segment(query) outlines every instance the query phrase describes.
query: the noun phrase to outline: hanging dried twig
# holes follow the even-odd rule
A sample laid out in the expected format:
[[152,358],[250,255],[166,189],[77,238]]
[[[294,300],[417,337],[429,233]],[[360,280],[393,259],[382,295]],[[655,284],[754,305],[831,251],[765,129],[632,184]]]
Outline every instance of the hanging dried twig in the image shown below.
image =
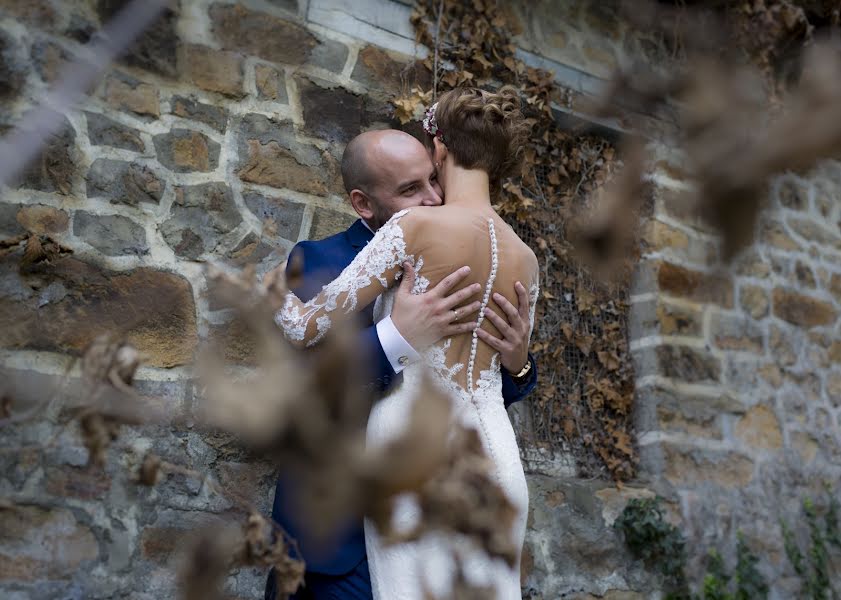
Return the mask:
[[433,76],[433,81],[432,100],[434,103],[437,99],[437,92],[439,73],[439,45],[443,14],[444,12],[444,0],[441,0],[438,5],[436,31],[435,35],[433,68],[432,72]]

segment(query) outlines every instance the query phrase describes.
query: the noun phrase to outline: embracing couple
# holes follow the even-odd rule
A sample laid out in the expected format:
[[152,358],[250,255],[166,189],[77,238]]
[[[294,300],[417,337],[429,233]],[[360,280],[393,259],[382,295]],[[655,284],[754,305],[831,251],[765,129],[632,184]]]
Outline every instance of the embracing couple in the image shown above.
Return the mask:
[[[452,397],[455,419],[477,431],[494,467],[494,477],[517,510],[512,537],[521,549],[526,529],[528,491],[515,437],[505,408],[533,390],[536,379],[535,365],[527,350],[538,292],[538,264],[534,254],[493,210],[491,202],[504,179],[518,173],[528,130],[522,114],[517,89],[506,87],[495,93],[464,87],[443,94],[424,119],[425,146],[406,133],[393,130],[365,132],[349,143],[342,159],[342,176],[353,207],[361,217],[348,230],[321,241],[300,243],[291,251],[289,264],[303,264],[303,277],[275,318],[289,340],[303,347],[315,344],[339,321],[361,312],[369,326],[360,332],[359,348],[369,356],[376,376],[370,384],[384,395],[372,408],[367,427],[367,444],[379,446],[398,436],[405,427],[425,370]],[[421,599],[424,587],[446,591],[456,571],[441,539],[384,546],[371,523],[358,523],[337,534],[334,546],[324,553],[309,548],[305,529],[290,510],[288,489],[293,483],[280,478],[276,492],[272,517],[294,537],[307,564],[306,584],[295,599]],[[514,568],[477,550],[463,554],[465,575],[471,584],[491,587],[499,600],[520,599],[519,560]],[[404,498],[394,516],[394,529],[409,530],[420,513],[412,498]],[[274,577],[270,574],[265,598],[275,599]]]

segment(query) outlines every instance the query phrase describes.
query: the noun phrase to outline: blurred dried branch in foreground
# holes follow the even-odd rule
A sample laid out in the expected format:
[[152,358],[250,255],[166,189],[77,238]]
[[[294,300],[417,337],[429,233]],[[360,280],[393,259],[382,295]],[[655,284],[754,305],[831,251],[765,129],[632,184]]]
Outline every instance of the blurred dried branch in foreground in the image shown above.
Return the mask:
[[[204,387],[203,400],[195,416],[198,429],[232,434],[240,443],[296,476],[297,505],[309,520],[314,537],[326,537],[347,520],[370,514],[387,538],[396,496],[415,492],[423,508],[423,520],[406,540],[434,531],[455,534],[473,541],[480,549],[513,565],[517,552],[509,534],[515,511],[492,477],[492,467],[475,431],[454,427],[450,397],[427,379],[419,389],[405,430],[388,444],[369,448],[365,445],[365,427],[371,400],[361,385],[353,336],[349,327],[340,327],[317,348],[302,354],[292,348],[274,322],[274,310],[288,291],[281,279],[264,288],[257,285],[252,271],[229,275],[220,271],[210,274],[217,290],[247,323],[258,343],[258,365],[247,373],[235,372],[210,350],[198,360],[198,374]],[[282,594],[293,594],[303,580],[304,564],[289,555],[296,542],[260,515],[250,501],[216,483],[208,474],[166,461],[149,451],[141,458],[130,460],[134,481],[146,487],[160,484],[163,474],[180,473],[233,502],[236,511],[248,516],[241,526],[202,532],[189,550],[181,573],[182,591],[184,598],[219,598],[229,569],[246,566],[273,567]],[[94,466],[104,467],[110,452],[134,453],[129,444],[115,445],[122,426],[166,422],[166,416],[153,409],[154,404],[131,387],[142,357],[123,335],[106,334],[94,338],[78,362],[80,379],[62,378],[62,419],[51,445],[69,425],[78,423],[82,441]],[[2,387],[3,424],[19,419],[37,418],[57,395],[27,387],[23,380]],[[456,597],[472,589],[463,580]],[[25,410],[16,398],[28,398]]]
[[68,425],[78,422],[83,443],[89,453],[89,460],[100,466],[104,464],[108,447],[116,439],[120,425],[154,422],[160,417],[141,400],[130,386],[140,362],[140,354],[120,336],[104,334],[94,339],[85,350],[80,360],[81,380],[73,381],[68,377],[76,361],[72,361],[54,386],[50,386],[31,375],[19,375],[8,378],[3,384],[4,412],[8,413],[0,422],[0,426],[36,419],[60,396],[64,396],[64,409],[69,417],[43,446],[50,447]]
[[130,386],[140,362],[140,356],[136,349],[121,338],[110,334],[104,334],[97,337],[86,349],[81,360],[82,379],[85,396],[83,405],[74,409],[79,419],[82,440],[89,453],[90,460],[102,467],[105,463],[107,448],[117,437],[121,424],[138,424],[148,420],[151,415],[144,415],[138,396]]
[[[89,461],[100,467],[104,467],[109,449],[117,438],[122,426],[163,422],[165,417],[155,410],[149,400],[140,396],[131,385],[142,358],[137,350],[117,334],[104,334],[97,337],[86,347],[80,360],[80,380],[70,380],[69,374],[76,361],[72,361],[55,389],[30,375],[7,378],[0,389],[3,415],[0,426],[39,418],[61,391],[64,420],[43,447],[52,446],[69,425],[78,423],[83,445],[88,451]],[[253,510],[255,508],[238,496],[235,490],[227,490],[216,484],[203,473],[164,461],[148,452],[139,466],[136,480],[140,485],[153,486],[160,482],[162,472],[177,472],[196,478],[249,514],[243,528],[208,532],[192,550],[183,581],[183,592],[187,598],[206,598],[221,597],[221,585],[230,568],[245,566],[275,567],[279,588],[289,595],[300,585],[304,570],[303,562],[290,558],[289,549],[295,543]],[[118,448],[127,452],[130,448]]]
[[696,207],[699,214],[720,231],[723,237],[725,259],[729,259],[752,241],[755,222],[765,197],[770,178],[785,171],[803,172],[815,166],[820,160],[838,155],[841,149],[841,54],[836,46],[816,45],[803,54],[803,74],[799,84],[785,97],[779,114],[772,114],[759,93],[759,75],[743,69],[727,68],[711,61],[700,64],[679,98],[686,106],[683,115],[687,154],[691,160],[693,175],[699,180]]
[[492,587],[485,586],[469,582],[464,571],[463,561],[457,552],[451,552],[451,559],[456,566],[456,570],[450,593],[447,598],[441,599],[425,586],[424,589],[424,596],[425,600],[493,600],[497,599],[495,591]]
[[[223,301],[241,315],[256,338],[258,362],[254,371],[237,382],[230,378],[219,359],[208,354],[200,363],[200,375],[206,388],[206,424],[236,433],[242,441],[295,476],[297,496],[295,503],[309,524],[316,541],[329,535],[346,520],[370,516],[386,539],[395,542],[416,539],[429,532],[439,531],[464,535],[491,556],[501,557],[511,566],[519,553],[511,538],[516,511],[493,478],[493,468],[475,431],[454,424],[450,397],[426,378],[418,391],[405,429],[393,441],[378,447],[365,447],[365,430],[371,399],[363,392],[351,326],[338,326],[315,348],[302,354],[292,348],[274,322],[274,308],[281,303],[269,295],[289,293],[284,282],[277,280],[259,287],[250,271],[235,275],[216,269],[210,277]],[[396,496],[406,493],[417,493],[422,509],[422,522],[409,534],[393,532],[390,524]]]
[[31,234],[26,239],[24,251],[20,263],[20,270],[24,272],[41,263],[49,264],[61,256],[71,254],[72,250],[62,245],[46,235],[41,235]]
[[284,536],[259,514],[251,512],[241,529],[232,526],[207,528],[197,533],[184,556],[179,575],[183,600],[203,600],[223,598],[222,585],[225,576],[231,569],[243,567],[274,567],[279,593],[285,597],[295,592],[303,581],[305,567],[303,562],[289,557],[290,546]]
[[515,564],[519,549],[514,545],[511,533],[517,510],[493,479],[493,466],[483,447],[476,430],[457,425],[449,441],[449,454],[447,466],[421,488],[418,496],[422,519],[413,530],[406,532],[393,531],[387,523],[377,522],[377,526],[384,534],[387,543],[396,543],[418,539],[430,532],[440,531],[460,533],[475,541],[489,556],[502,558],[510,567]]
[[22,234],[9,238],[0,240],[0,258],[7,254],[15,251],[21,242],[27,240],[29,236],[26,234]]
[[622,270],[626,265],[628,256],[634,254],[638,239],[639,212],[645,197],[645,188],[643,177],[645,153],[640,140],[633,140],[622,154],[625,158],[624,165],[618,175],[603,187],[594,191],[589,206],[568,223],[566,233],[576,252],[577,256],[593,273],[596,277],[608,281],[616,279],[623,274]]
[[[711,56],[697,55],[680,71],[659,80],[647,72],[639,77],[629,74],[619,76],[604,105],[613,104],[616,98],[628,96],[666,104],[674,100],[678,109],[682,138],[681,143],[687,157],[689,174],[695,181],[697,190],[693,202],[694,211],[719,231],[723,240],[723,259],[729,260],[752,241],[756,223],[771,177],[786,171],[803,172],[813,167],[821,160],[840,155],[841,146],[841,53],[836,45],[816,44],[804,53],[801,60],[803,70],[799,84],[784,97],[778,107],[770,105],[760,73],[749,66],[723,61]],[[640,82],[652,88],[638,87]]]

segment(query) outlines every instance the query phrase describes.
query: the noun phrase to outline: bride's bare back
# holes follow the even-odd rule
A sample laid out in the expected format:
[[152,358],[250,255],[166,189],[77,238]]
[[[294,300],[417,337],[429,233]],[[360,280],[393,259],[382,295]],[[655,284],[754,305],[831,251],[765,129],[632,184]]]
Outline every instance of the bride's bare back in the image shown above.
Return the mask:
[[[515,282],[519,281],[529,290],[532,309],[536,300],[538,285],[538,265],[534,254],[490,208],[483,210],[454,206],[420,207],[399,212],[377,232],[375,236],[338,278],[329,284],[311,301],[303,304],[291,294],[277,319],[291,340],[311,345],[319,341],[331,326],[334,319],[362,309],[398,281],[405,261],[413,262],[418,275],[415,292],[420,293],[464,265],[471,266],[471,274],[459,287],[477,283],[481,285],[482,304],[500,313],[492,293],[499,293],[516,305]],[[466,392],[472,392],[484,371],[500,369],[492,363],[497,353],[473,332],[444,339],[435,346],[443,352],[445,365],[450,371],[450,379]],[[481,313],[468,316],[495,335],[500,334]]]
[[[514,284],[518,281],[529,290],[530,304],[533,311],[538,289],[538,264],[533,252],[491,208],[481,211],[472,208],[446,205],[440,208],[422,207],[412,210],[412,234],[407,239],[407,250],[413,254],[420,267],[418,273],[423,283],[431,287],[458,268],[467,265],[471,267],[470,275],[459,285],[458,290],[478,282],[481,286],[480,298],[482,304],[504,317],[502,310],[493,299],[494,292],[500,294],[516,306],[518,302]],[[491,368],[496,351],[471,332],[442,340],[437,346],[446,346],[445,354],[447,367],[463,365],[453,378],[463,389],[468,390],[468,377],[472,375],[472,381],[475,386],[481,373]],[[482,317],[481,308],[479,313],[462,317],[461,322],[478,321],[481,327],[497,337],[503,337],[489,319]]]

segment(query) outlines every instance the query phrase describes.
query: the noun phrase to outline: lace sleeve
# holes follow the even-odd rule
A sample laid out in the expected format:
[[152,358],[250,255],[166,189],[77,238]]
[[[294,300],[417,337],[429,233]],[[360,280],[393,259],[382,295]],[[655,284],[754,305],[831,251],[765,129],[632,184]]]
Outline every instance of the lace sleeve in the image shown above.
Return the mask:
[[530,326],[529,335],[531,339],[534,330],[536,307],[539,296],[539,273],[535,273],[531,284],[528,290],[529,296],[529,314]]
[[402,271],[402,263],[407,260],[413,263],[413,259],[407,252],[403,229],[400,224],[401,219],[408,213],[408,209],[397,213],[377,231],[374,237],[335,280],[325,286],[317,296],[305,303],[293,294],[288,295],[283,307],[275,314],[275,321],[283,330],[287,338],[294,343],[309,346],[313,345],[320,341],[331,327],[333,320],[363,309],[386,289],[393,285]]

